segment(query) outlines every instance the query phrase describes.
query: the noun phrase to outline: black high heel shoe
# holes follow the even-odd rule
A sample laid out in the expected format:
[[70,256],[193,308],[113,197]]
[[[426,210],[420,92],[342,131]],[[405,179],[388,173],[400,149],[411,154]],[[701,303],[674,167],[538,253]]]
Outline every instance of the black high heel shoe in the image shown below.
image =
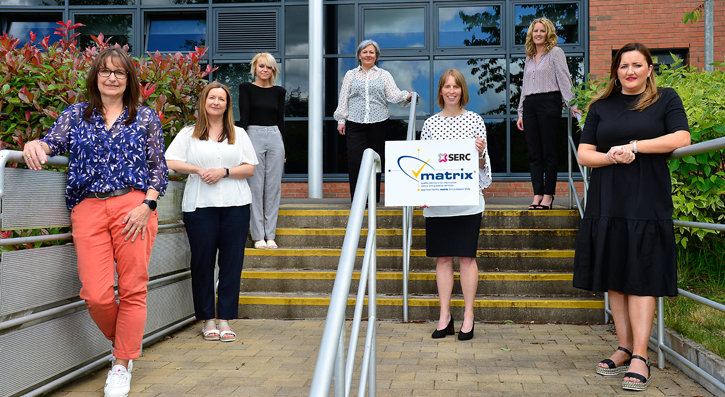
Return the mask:
[[473,323],[472,326],[471,330],[468,332],[459,331],[458,338],[458,340],[465,341],[465,340],[469,340],[473,338],[474,332],[475,323]]
[[454,322],[451,315],[450,320],[446,328],[440,330],[436,329],[432,334],[432,338],[436,339],[440,338],[444,338],[448,335],[454,335],[455,333]]

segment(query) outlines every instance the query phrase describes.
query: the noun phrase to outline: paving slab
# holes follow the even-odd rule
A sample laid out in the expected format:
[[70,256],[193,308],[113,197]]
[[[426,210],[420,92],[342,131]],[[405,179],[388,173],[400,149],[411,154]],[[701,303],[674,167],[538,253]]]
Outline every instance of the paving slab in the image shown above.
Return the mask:
[[[380,322],[377,330],[378,396],[438,396],[453,397],[476,396],[607,396],[636,394],[621,390],[621,376],[603,377],[594,373],[596,363],[616,349],[613,326],[597,325],[520,324],[478,323],[473,341],[460,342],[452,336],[437,340],[429,338],[435,323],[410,323]],[[239,320],[229,322],[238,335],[235,342],[227,343],[204,341],[200,332],[202,323],[195,323],[144,349],[144,356],[136,361],[133,375],[131,395],[145,397],[182,396],[251,396],[260,397],[308,395],[324,324],[321,320]],[[652,367],[653,382],[642,396],[713,396],[710,392],[670,364],[663,370],[658,370],[655,361]],[[102,396],[108,366],[49,393],[53,397],[83,397]],[[361,359],[357,361],[352,394],[356,393]],[[648,355],[653,362],[658,358],[651,350]],[[362,340],[358,345],[358,357],[362,351]]]

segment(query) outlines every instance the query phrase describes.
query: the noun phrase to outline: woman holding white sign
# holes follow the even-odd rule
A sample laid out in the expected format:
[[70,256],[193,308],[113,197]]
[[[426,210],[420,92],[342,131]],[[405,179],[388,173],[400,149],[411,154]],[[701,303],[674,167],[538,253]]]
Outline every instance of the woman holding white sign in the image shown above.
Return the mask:
[[[436,279],[441,310],[437,329],[432,334],[433,339],[455,334],[454,323],[450,310],[450,304],[454,281],[453,264],[453,257],[459,257],[461,286],[464,298],[464,319],[458,336],[458,340],[468,340],[473,337],[474,319],[473,307],[478,283],[478,270],[475,258],[477,250],[480,225],[485,206],[482,191],[491,184],[491,169],[486,147],[486,129],[482,118],[477,114],[464,109],[469,97],[464,75],[456,69],[449,69],[440,77],[437,99],[441,112],[427,119],[422,129],[421,140],[448,140],[475,139],[476,148],[479,154],[479,204],[471,206],[423,206],[426,220],[426,256],[437,258]],[[451,231],[456,231],[456,238],[451,238]]]

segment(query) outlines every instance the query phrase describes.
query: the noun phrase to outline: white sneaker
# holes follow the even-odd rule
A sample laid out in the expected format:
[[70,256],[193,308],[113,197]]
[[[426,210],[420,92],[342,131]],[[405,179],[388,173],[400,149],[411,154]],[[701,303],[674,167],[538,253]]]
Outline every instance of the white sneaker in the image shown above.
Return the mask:
[[126,369],[126,368],[120,365],[116,365],[109,371],[104,389],[104,393],[105,397],[127,397],[130,391],[130,383],[132,375]]
[[[128,369],[127,367],[128,372],[132,372],[133,366],[133,361],[132,359],[128,361]],[[112,367],[116,365],[116,363],[115,365],[117,359],[113,354],[110,360],[112,365]]]

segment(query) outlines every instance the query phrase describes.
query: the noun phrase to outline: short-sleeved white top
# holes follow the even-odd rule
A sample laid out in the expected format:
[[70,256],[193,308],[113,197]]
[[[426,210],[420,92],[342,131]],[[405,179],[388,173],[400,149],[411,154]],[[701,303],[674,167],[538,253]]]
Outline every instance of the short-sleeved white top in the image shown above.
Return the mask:
[[[169,146],[165,154],[166,160],[176,160],[207,169],[218,168],[232,168],[245,163],[253,165],[258,164],[257,156],[250,140],[244,129],[235,126],[236,141],[232,146],[225,140],[221,142],[204,141],[192,137],[194,126],[189,126],[182,129]],[[203,182],[199,174],[190,174],[187,181],[182,202],[182,212],[193,212],[197,208],[242,206],[251,203],[252,195],[246,179],[221,178],[216,184],[210,185]]]

